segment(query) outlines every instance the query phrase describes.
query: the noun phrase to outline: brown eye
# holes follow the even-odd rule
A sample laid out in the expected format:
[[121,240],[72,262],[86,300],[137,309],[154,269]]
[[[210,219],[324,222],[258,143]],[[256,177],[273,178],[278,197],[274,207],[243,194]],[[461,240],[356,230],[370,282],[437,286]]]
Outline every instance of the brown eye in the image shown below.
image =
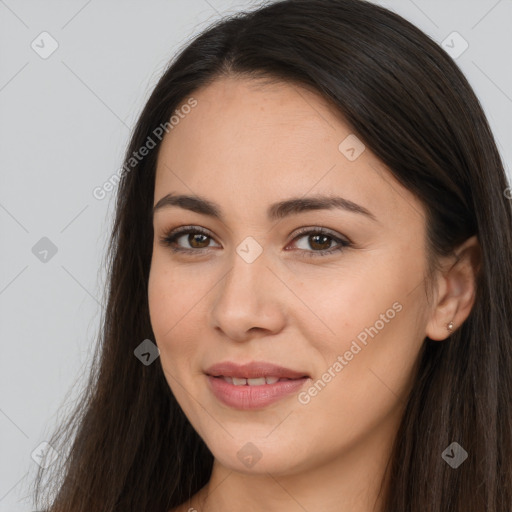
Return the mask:
[[[352,246],[352,242],[343,239],[330,233],[324,228],[303,228],[295,238],[294,242],[301,239],[306,239],[305,247],[299,247],[299,253],[305,257],[326,256],[341,251],[346,248]],[[201,228],[190,226],[185,226],[169,232],[160,239],[161,243],[165,246],[170,248],[174,252],[186,253],[194,255],[201,255],[205,249],[211,248],[210,242],[214,240],[206,231]],[[338,246],[332,248],[333,241]],[[186,241],[179,243],[180,238]]]
[[[294,239],[294,244],[298,246],[304,257],[326,256],[342,250],[353,245],[351,242],[343,239],[330,233],[324,228],[318,228],[314,229],[310,228],[303,228]],[[300,247],[297,241],[305,238],[306,242]],[[331,248],[333,242],[339,246],[337,247]]]
[[[208,241],[209,237],[208,236],[201,233],[195,233],[193,234],[188,234],[188,236],[187,240],[191,247],[200,249],[208,246]],[[204,245],[205,243],[206,241],[206,245]],[[181,235],[184,236],[186,235]],[[182,237],[177,237],[180,238]]]
[[[210,247],[210,241],[214,239],[211,236],[201,229],[190,226],[186,226],[169,232],[160,239],[162,244],[167,247],[170,247],[172,251],[176,252],[195,253],[200,253],[202,250]],[[180,244],[179,240],[182,240]]]
[[329,249],[332,242],[332,238],[326,235],[310,235],[309,238],[310,242],[309,242],[311,247],[320,250],[325,250]]

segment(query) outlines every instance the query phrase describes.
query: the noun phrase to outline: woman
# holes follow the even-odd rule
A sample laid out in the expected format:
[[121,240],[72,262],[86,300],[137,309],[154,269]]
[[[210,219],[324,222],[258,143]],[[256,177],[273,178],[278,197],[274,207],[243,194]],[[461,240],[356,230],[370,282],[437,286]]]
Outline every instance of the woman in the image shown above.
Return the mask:
[[511,211],[504,169],[482,108],[464,76],[446,53],[418,29],[391,11],[360,0],[285,0],[217,22],[188,45],[173,62],[157,84],[138,121],[125,157],[110,248],[110,283],[101,341],[87,391],[69,423],[49,443],[58,450],[77,429],[68,457],[50,467],[56,499],[44,505],[50,512],[119,511],[315,510],[401,512],[504,512],[512,509],[512,417],[509,397],[512,390],[512,266]]

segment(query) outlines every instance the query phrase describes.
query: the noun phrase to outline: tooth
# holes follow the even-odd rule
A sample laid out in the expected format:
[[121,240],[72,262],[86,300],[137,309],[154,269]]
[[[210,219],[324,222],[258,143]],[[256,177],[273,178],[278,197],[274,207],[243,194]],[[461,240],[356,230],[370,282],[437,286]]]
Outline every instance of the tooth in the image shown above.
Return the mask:
[[262,378],[253,378],[247,379],[248,386],[249,385],[254,386],[258,386],[266,384],[265,377],[260,377]]
[[243,378],[231,377],[221,376],[227,382],[234,385],[245,385],[258,386],[266,384],[274,384],[279,381],[286,380],[291,380],[286,378],[282,379],[272,376],[256,378],[248,378],[250,379]]

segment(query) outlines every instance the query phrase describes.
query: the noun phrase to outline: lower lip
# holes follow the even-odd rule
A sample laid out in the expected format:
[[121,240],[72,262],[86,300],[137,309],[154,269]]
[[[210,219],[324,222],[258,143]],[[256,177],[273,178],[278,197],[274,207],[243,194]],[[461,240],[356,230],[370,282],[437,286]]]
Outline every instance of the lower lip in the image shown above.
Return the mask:
[[226,405],[239,409],[255,409],[262,408],[300,390],[309,379],[305,377],[300,379],[280,381],[273,384],[266,384],[258,386],[241,385],[237,386],[226,381],[221,377],[215,377],[207,375],[213,393],[218,399]]

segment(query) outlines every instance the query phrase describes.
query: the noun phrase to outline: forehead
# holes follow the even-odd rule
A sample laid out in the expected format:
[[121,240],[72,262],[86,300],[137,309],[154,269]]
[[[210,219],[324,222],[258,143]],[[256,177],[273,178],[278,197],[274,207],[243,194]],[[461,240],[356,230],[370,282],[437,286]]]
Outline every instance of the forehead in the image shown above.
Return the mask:
[[368,208],[378,217],[393,223],[414,211],[422,217],[423,210],[417,198],[400,184],[370,150],[359,141],[352,130],[332,104],[318,94],[295,84],[285,83],[264,83],[259,80],[232,78],[221,78],[191,95],[198,102],[164,137],[159,151],[155,187],[155,203],[167,193],[196,194],[226,205],[226,211],[245,212],[253,216],[265,211],[268,204],[290,197],[308,196],[308,193],[341,195]]

